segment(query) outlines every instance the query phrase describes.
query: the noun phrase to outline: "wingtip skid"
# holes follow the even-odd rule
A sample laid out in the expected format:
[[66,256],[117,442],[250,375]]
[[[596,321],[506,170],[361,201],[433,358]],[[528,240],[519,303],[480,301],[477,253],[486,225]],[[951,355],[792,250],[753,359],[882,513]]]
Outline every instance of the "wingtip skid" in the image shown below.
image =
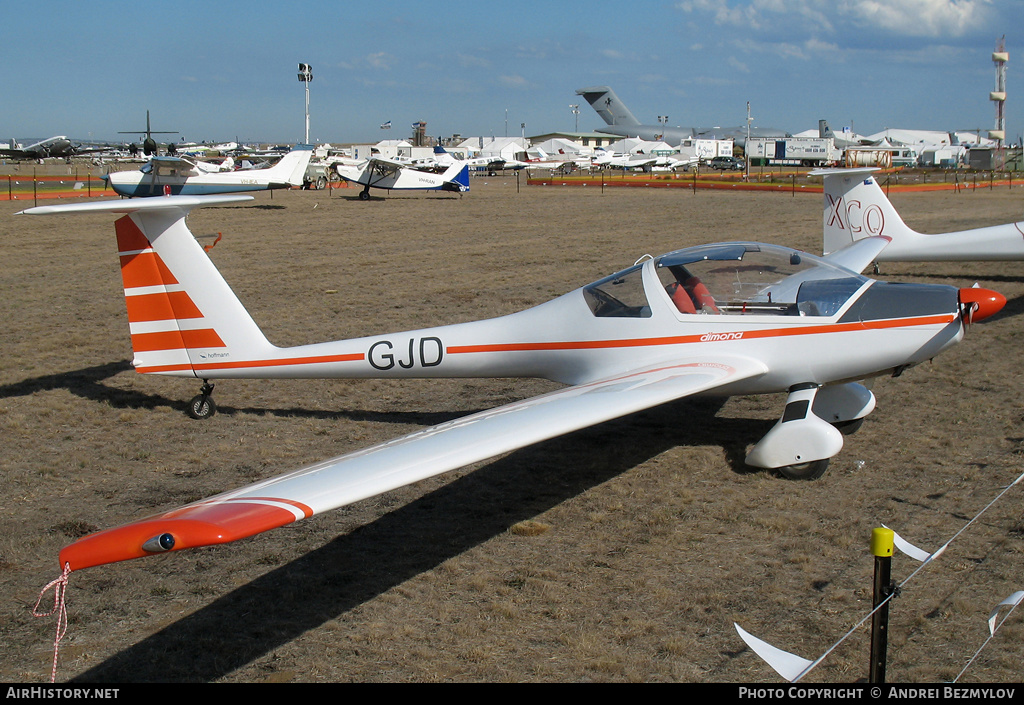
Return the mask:
[[69,566],[72,571],[167,552],[231,542],[275,528],[312,515],[312,509],[299,503],[272,498],[245,497],[203,502],[125,525],[86,536],[61,550],[59,556],[60,566]]

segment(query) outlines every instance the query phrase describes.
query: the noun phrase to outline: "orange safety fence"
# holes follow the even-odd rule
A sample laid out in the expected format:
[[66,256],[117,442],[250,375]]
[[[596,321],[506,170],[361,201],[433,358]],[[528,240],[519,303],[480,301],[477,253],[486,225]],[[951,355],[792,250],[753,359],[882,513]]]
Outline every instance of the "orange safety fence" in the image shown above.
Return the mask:
[[[755,191],[768,191],[821,194],[823,190],[820,180],[808,181],[805,174],[752,174],[746,182],[741,175],[700,176],[692,174],[636,175],[588,176],[566,176],[532,177],[527,180],[528,185],[547,186],[630,187],[707,189]],[[999,187],[1012,187],[1015,181],[1022,185],[1021,175],[1012,173],[988,174],[974,174],[944,173],[940,175],[918,174],[903,177],[896,172],[879,172],[875,178],[885,191],[914,192],[972,190]]]
[[117,194],[107,184],[103,179],[90,175],[81,176],[73,175],[50,176],[28,175],[8,175],[0,177],[0,201],[5,200],[27,201],[49,199],[92,197],[116,198]]

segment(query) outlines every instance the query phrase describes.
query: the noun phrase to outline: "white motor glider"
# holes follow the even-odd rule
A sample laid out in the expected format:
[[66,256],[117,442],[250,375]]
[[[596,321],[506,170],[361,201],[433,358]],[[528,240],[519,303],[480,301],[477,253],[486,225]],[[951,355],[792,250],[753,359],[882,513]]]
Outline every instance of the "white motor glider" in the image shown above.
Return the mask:
[[297,145],[293,150],[287,153],[272,167],[239,171],[213,172],[187,157],[160,156],[153,157],[141,170],[112,172],[104,176],[114,191],[122,196],[137,197],[176,195],[203,195],[254,191],[301,186],[312,154],[312,147],[308,145]]
[[[27,214],[111,211],[126,214],[115,222],[136,369],[140,372],[200,378],[350,378],[541,377],[567,384],[560,390],[474,414],[76,541],[60,553],[61,566],[76,569],[168,551],[233,541],[509,451],[690,395],[789,393],[780,421],[749,453],[745,462],[797,479],[817,478],[843,444],[843,434],[874,409],[874,394],[855,380],[900,372],[933,357],[963,337],[965,323],[997,313],[1006,300],[996,292],[939,285],[877,282],[859,273],[888,242],[872,237],[825,258],[774,245],[736,241],[695,247],[638,260],[634,265],[534,308],[493,319],[286,348],[269,343],[186,226],[186,216],[194,206],[240,201],[247,196],[180,197],[33,207]],[[211,402],[206,391],[193,406]]]
[[937,234],[924,234],[914,231],[905,224],[872,175],[876,168],[856,168],[852,169],[826,169],[811,171],[810,175],[822,176],[824,184],[823,224],[824,228],[823,252],[827,254],[841,249],[861,239],[880,236],[890,239],[890,243],[875,257],[878,262],[911,261],[997,261],[1024,260],[1024,221],[975,229]]
[[411,164],[376,156],[357,166],[350,166],[339,163],[334,165],[337,174],[346,180],[364,186],[357,196],[362,200],[369,200],[369,188],[393,190],[439,190],[459,193],[470,191],[468,164],[455,160],[441,173],[436,173],[426,169],[415,168]]

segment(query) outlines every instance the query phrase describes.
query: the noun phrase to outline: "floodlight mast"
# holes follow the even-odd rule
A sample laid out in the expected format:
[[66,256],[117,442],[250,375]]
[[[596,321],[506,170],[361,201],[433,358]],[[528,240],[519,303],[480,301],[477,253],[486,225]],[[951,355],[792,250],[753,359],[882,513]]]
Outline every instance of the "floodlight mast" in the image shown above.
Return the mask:
[[309,83],[313,80],[312,69],[311,65],[304,63],[298,63],[298,80],[304,83],[305,89],[305,137],[304,144],[309,144]]

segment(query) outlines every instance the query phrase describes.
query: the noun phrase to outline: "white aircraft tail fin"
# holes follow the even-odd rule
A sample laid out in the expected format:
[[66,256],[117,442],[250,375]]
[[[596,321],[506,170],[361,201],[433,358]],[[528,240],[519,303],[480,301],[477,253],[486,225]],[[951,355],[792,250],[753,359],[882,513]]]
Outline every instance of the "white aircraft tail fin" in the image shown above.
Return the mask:
[[286,184],[292,186],[302,186],[307,168],[312,155],[312,145],[296,145],[296,147],[282,157],[277,164],[267,170],[265,175],[274,183]]
[[162,197],[40,207],[27,210],[26,214],[56,214],[70,212],[109,211],[126,213],[115,225],[134,358],[133,365],[138,372],[205,378],[204,372],[229,369],[239,361],[271,357],[275,347],[271,345],[188,228],[184,221],[192,208],[205,205],[250,200],[250,196],[170,196]]
[[823,176],[824,185],[823,208],[823,255],[835,252],[859,240],[870,237],[883,236],[893,242],[918,237],[918,233],[907,227],[872,175],[874,168],[857,168],[853,169],[824,169],[812,171],[811,175]]

